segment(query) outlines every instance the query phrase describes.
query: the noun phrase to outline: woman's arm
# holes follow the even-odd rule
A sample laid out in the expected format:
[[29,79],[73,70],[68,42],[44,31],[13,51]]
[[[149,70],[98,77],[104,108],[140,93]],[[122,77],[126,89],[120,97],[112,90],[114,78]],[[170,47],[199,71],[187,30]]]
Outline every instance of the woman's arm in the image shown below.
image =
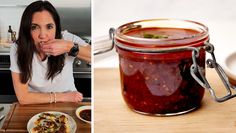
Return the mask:
[[83,59],[84,60],[88,62],[91,62],[91,46],[89,45],[85,46],[79,46],[79,53],[77,54],[77,58]]
[[[13,84],[17,98],[20,104],[33,104],[50,103],[51,101],[55,102],[54,99],[54,94],[49,93],[31,92],[28,91],[28,83],[24,84],[20,82],[20,74],[18,73],[12,72],[12,76]],[[81,93],[77,92],[67,92],[65,93],[55,93],[56,98],[56,102],[77,102],[81,101],[83,97]]]
[[[42,43],[40,47],[41,49],[44,53],[49,54],[55,56],[66,53],[68,53],[73,46],[75,44],[71,41],[68,41],[60,39],[53,39],[55,40],[51,40],[43,44]],[[88,62],[91,62],[91,47],[88,43],[86,46],[79,46],[79,51],[77,57],[78,58],[79,58]]]

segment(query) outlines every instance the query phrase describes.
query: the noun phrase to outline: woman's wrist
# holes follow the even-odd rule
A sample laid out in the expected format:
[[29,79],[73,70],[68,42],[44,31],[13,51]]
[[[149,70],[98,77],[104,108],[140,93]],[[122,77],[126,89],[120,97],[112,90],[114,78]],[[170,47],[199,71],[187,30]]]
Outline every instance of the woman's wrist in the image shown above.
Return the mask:
[[50,95],[50,99],[49,103],[57,103],[57,94],[55,92],[51,92],[49,93]]
[[50,94],[50,101],[48,102],[53,103],[53,99],[52,92],[48,93]]
[[67,41],[67,43],[66,52],[69,53],[71,49],[74,45],[74,43],[70,41]]
[[56,96],[57,96],[55,92],[53,92],[54,99],[53,97],[54,104],[55,102],[56,104],[57,100]]
[[63,102],[64,101],[63,98],[63,93],[57,92],[56,94],[55,92],[56,98],[56,102]]
[[57,92],[55,93],[56,97],[56,102],[69,102],[68,98],[67,100],[68,97],[66,93],[67,92]]

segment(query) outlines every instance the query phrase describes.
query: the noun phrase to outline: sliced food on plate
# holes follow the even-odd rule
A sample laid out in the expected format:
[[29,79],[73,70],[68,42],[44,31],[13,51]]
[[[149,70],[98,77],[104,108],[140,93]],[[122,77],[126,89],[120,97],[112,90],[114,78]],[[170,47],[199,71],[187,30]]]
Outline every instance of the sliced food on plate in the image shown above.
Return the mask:
[[36,117],[33,121],[33,125],[30,129],[30,132],[33,133],[69,133],[73,132],[71,130],[70,124],[68,119],[68,115],[63,113],[57,112],[44,112],[34,116]]

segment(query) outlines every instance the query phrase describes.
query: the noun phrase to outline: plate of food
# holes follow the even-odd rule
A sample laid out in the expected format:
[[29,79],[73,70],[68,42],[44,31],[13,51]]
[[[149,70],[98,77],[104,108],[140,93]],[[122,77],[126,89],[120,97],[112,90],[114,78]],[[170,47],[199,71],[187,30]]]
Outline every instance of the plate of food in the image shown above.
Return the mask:
[[77,108],[76,112],[76,116],[81,120],[87,123],[91,124],[91,106],[86,106],[88,105],[84,106],[81,106]]
[[72,117],[67,114],[61,112],[49,111],[47,112],[42,112],[35,115],[28,121],[27,125],[27,129],[29,133],[37,133],[41,132],[50,133],[56,132],[65,133],[75,133],[76,131],[77,126],[75,121]]

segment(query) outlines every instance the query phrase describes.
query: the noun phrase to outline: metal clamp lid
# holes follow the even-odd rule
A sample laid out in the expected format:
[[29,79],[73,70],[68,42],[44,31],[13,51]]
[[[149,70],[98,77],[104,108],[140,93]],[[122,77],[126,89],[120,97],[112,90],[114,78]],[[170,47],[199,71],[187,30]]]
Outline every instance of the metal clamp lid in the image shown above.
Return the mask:
[[[221,79],[225,87],[226,87],[227,93],[225,96],[221,97],[217,97],[215,93],[214,89],[212,89],[212,88],[207,80],[203,74],[203,68],[199,67],[199,66],[196,61],[196,59],[198,56],[199,51],[198,50],[192,52],[193,63],[191,66],[190,71],[193,78],[203,87],[209,91],[211,95],[214,99],[215,101],[219,102],[223,102],[232,98],[236,96],[236,94],[232,94],[231,88],[232,89],[234,89],[229,82],[228,78],[225,73],[223,69],[216,61],[216,59],[214,53],[214,46],[211,44],[207,42],[205,42],[205,44],[203,48],[209,53],[211,54],[212,58],[213,59],[207,59],[206,63],[208,68],[214,68]],[[198,76],[196,75],[200,75],[200,79]]]
[[115,29],[114,28],[110,28],[109,31],[109,39],[112,40],[112,43],[110,47],[102,49],[100,49],[94,52],[94,55],[96,55],[100,54],[105,53],[112,50],[114,47],[114,35]]

